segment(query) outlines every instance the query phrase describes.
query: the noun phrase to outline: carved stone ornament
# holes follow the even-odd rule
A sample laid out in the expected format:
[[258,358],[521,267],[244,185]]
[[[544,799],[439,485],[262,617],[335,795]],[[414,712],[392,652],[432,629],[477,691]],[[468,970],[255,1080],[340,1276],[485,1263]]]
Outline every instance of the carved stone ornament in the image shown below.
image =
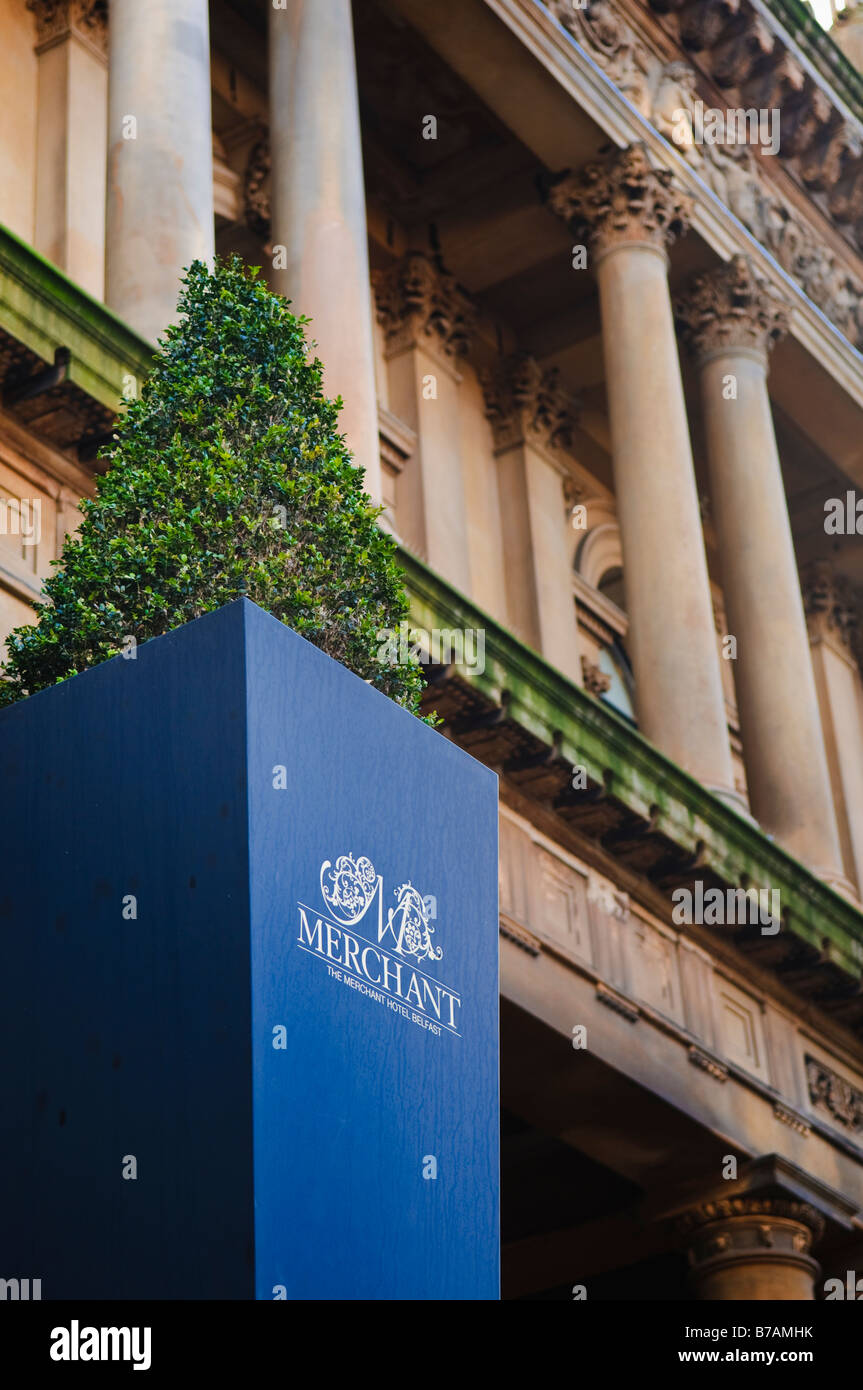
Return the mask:
[[269,242],[271,231],[271,154],[269,134],[265,131],[251,148],[245,168],[243,186],[243,205],[244,219],[248,228],[265,242]]
[[674,186],[672,171],[653,166],[644,144],[636,143],[622,150],[616,150],[604,159],[590,163],[581,170],[563,172],[548,189],[548,202],[552,209],[567,222],[575,235],[589,242],[595,253],[602,254],[619,245],[647,243],[664,250],[674,238],[685,231],[691,210],[691,199]]
[[496,369],[481,373],[487,418],[491,421],[496,451],[500,452],[523,443],[532,443],[551,450],[571,448],[579,407],[579,400],[559,384],[558,369],[544,369],[528,354],[517,354],[502,361]]
[[806,1067],[810,1099],[815,1106],[825,1108],[836,1121],[853,1134],[863,1130],[863,1092],[815,1058],[807,1054]]
[[677,1235],[687,1241],[692,1266],[713,1258],[721,1253],[741,1255],[763,1249],[804,1256],[823,1234],[825,1223],[820,1213],[808,1203],[782,1197],[737,1196],[706,1201],[684,1213],[676,1221]]
[[[851,343],[863,347],[863,282],[773,185],[760,163],[746,145],[705,141],[698,103],[698,74],[690,62],[665,59],[651,49],[609,0],[591,0],[579,7],[566,0],[549,0],[550,11],[625,97],[642,113],[728,209],[752,234]],[[735,106],[782,110],[779,160],[794,161],[804,185],[812,191],[815,218],[821,202],[855,247],[863,249],[863,150],[859,131],[839,117],[823,91],[746,0],[651,0],[652,6],[678,28],[682,45],[711,70],[714,81],[743,82]]]
[[55,42],[72,33],[87,41],[103,55],[107,54],[108,0],[27,0],[27,8],[36,16],[38,47]]
[[812,562],[803,573],[802,590],[810,639],[831,637],[839,641],[850,653],[855,654],[860,636],[857,606],[851,587],[843,576],[837,573],[829,560]]
[[597,664],[590,662],[586,656],[582,655],[581,660],[584,688],[593,695],[599,696],[606,692],[611,686],[611,677],[604,673]]
[[476,320],[476,310],[471,300],[460,290],[454,277],[441,269],[425,253],[409,252],[397,263],[385,271],[374,273],[372,278],[376,298],[378,319],[385,331],[388,352],[392,354],[418,344],[437,352],[447,359],[456,359],[466,355]]
[[650,82],[652,62],[648,50],[608,0],[589,0],[584,4],[576,6],[569,0],[548,0],[547,8],[578,42],[589,49],[599,65],[630,102],[647,118],[650,114]]
[[735,255],[728,263],[695,277],[686,292],[675,300],[675,315],[683,340],[698,359],[727,348],[746,348],[765,353],[788,331],[788,306],[771,291],[766,281],[756,275],[750,259],[744,255]]

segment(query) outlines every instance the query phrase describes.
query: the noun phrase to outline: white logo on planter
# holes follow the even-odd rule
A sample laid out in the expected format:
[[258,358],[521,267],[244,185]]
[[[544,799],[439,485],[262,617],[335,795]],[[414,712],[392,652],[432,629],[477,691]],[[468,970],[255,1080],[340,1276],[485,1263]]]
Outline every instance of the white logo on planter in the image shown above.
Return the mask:
[[[436,927],[431,923],[433,897],[424,898],[408,879],[392,891],[397,903],[384,913],[383,876],[378,874],[369,858],[348,853],[322,863],[319,878],[321,895],[328,911],[324,914],[299,902],[299,946],[325,962],[331,976],[436,1035],[446,1031],[460,1035],[458,1025],[462,1001],[460,995],[419,967],[440,961],[444,950],[432,941]],[[377,900],[377,913],[367,914]]]
[[322,896],[336,919],[344,925],[354,925],[364,917],[375,896],[379,895],[378,942],[390,934],[395,952],[401,956],[433,960],[442,959],[442,949],[434,946],[430,940],[435,928],[430,924],[427,903],[409,881],[394,890],[397,900],[397,906],[388,910],[386,922],[382,920],[383,879],[375,871],[369,859],[364,857],[355,861],[352,854],[339,856],[334,867],[326,860],[322,866],[320,876]]

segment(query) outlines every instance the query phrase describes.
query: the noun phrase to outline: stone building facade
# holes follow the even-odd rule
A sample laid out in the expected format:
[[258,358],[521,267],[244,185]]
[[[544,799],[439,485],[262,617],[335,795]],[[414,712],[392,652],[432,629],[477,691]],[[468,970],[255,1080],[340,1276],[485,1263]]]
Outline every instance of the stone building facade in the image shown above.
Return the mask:
[[342,0],[0,0],[0,374],[0,636],[22,622],[88,491],[116,410],[139,391],[158,332],[172,319],[181,267],[217,251],[243,254],[311,320],[330,391],[343,394],[347,438],[402,547],[415,626],[444,733],[500,773],[503,1257],[505,1298],[820,1298],[863,1266],[863,643],[863,83],[863,22],[850,10],[828,35],[798,0]]

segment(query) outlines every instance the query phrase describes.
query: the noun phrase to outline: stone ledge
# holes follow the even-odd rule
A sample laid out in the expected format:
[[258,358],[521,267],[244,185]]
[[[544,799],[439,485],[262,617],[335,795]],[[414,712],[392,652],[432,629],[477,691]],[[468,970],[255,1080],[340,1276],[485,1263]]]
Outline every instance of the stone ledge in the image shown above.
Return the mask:
[[62,381],[39,399],[49,403],[60,420],[59,435],[49,427],[41,431],[36,418],[30,419],[34,402],[28,401],[23,413],[16,411],[22,421],[63,448],[108,430],[124,399],[129,377],[134,377],[137,389],[149,370],[154,349],[107,308],[93,298],[8,229],[0,225],[0,339],[8,346],[1,356],[16,377],[31,374],[56,360],[58,349],[68,350],[68,363]]

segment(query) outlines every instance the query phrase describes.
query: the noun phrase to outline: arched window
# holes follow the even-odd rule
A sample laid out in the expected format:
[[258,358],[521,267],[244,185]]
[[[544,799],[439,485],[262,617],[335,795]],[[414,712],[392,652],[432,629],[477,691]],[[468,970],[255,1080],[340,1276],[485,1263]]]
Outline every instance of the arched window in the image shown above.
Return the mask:
[[623,579],[623,571],[621,566],[612,566],[602,575],[597,586],[598,590],[624,612],[626,608]]
[[597,603],[594,611],[607,635],[599,651],[596,664],[608,683],[607,687],[598,696],[635,725],[635,688],[632,670],[625,648],[626,618],[626,603],[619,529],[612,514],[603,515],[581,540],[575,558],[575,571],[590,589],[581,589],[578,600],[590,608],[589,590],[593,591],[607,603]]
[[599,696],[603,701],[609,704],[634,724],[636,723],[634,703],[634,682],[630,665],[622,644],[616,639],[600,650],[598,661],[600,671],[610,679],[610,686]]

